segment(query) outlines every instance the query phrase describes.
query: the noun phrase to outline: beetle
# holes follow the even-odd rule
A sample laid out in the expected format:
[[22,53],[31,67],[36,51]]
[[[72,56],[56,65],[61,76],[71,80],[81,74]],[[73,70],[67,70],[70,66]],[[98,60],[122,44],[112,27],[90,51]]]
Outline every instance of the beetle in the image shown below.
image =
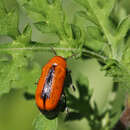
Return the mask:
[[[59,111],[64,111],[64,110],[66,107],[66,98],[64,92],[63,93],[64,81],[65,81],[67,72],[71,72],[69,71],[67,71],[67,66],[66,59],[60,56],[57,56],[55,51],[53,50],[56,56],[55,56],[42,68],[42,72],[37,86],[35,97],[36,103],[41,112],[47,116],[48,118],[52,118],[56,117]],[[73,56],[72,54],[71,58]]]

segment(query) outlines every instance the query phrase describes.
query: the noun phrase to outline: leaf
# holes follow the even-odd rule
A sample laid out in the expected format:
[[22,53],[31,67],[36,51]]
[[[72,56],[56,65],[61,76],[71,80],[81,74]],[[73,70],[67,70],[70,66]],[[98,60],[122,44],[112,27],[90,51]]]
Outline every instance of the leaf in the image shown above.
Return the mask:
[[[102,2],[101,2],[97,0],[96,1],[92,0],[93,1],[87,0],[80,0],[82,1],[76,0],[76,1],[85,7],[87,11],[83,14],[85,14],[84,17],[88,20],[94,23],[99,27],[101,32],[103,32],[103,34],[105,38],[108,48],[110,49],[109,52],[108,56],[111,58],[111,57],[118,58],[117,49],[116,51],[115,44],[117,43],[115,38],[114,35],[115,30],[113,28],[111,22],[110,22],[108,17],[114,5],[114,2],[112,0],[108,1],[111,3],[107,5],[106,2],[107,4],[106,0],[105,0]],[[93,16],[95,17],[90,17]]]
[[113,103],[112,101],[111,118],[111,128],[116,124],[119,119],[120,115],[121,117],[122,109],[121,109],[124,105],[125,100],[126,96],[125,98],[126,93],[130,93],[130,79],[129,81],[130,76],[129,72],[126,68],[128,67],[124,67],[124,65],[119,64],[117,61],[109,60],[107,65],[106,65],[104,69],[106,70],[107,74],[108,75],[112,77],[113,77],[114,85],[113,91],[115,91],[116,97],[114,101]]
[[[106,48],[107,44],[107,40],[106,40],[102,31],[96,24],[96,20],[94,18],[93,20],[87,17],[87,15],[84,10],[85,9],[82,9],[78,4],[76,5],[80,7],[80,10],[78,11],[75,9],[72,10],[76,10],[74,16],[73,20],[74,24],[71,24],[79,28],[78,30],[80,31],[77,31],[81,33],[79,33],[80,35],[80,40],[77,40],[75,44],[82,43],[83,44],[89,48],[93,49],[97,51],[103,51],[101,52],[105,51],[102,49]],[[68,17],[70,14],[68,10],[68,13],[66,9],[66,13]],[[68,4],[73,4],[70,2],[68,2]],[[73,5],[73,6],[75,5],[76,6],[75,2]],[[78,45],[81,45],[82,48],[82,45],[80,44]],[[72,6],[70,5],[69,5],[70,7]],[[91,20],[93,21],[90,21]]]
[[117,36],[116,37],[118,40],[119,41],[125,38],[126,34],[130,28],[130,16],[128,16],[122,20],[117,29]]
[[40,22],[34,23],[34,24],[38,30],[42,32],[43,33],[55,33],[56,31],[53,27],[53,26],[47,24],[46,22],[42,21]]
[[[43,33],[54,33],[58,36],[59,40],[59,41],[56,46],[56,47],[61,48],[82,48],[84,39],[81,38],[79,38],[83,40],[76,41],[73,38],[71,33],[72,33],[71,27],[68,21],[66,20],[64,12],[62,8],[62,3],[61,1],[57,1],[53,2],[50,4],[46,1],[42,2],[44,1],[38,0],[39,1],[32,0],[34,1],[27,2],[27,1],[23,3],[21,1],[22,4],[26,9],[29,15],[33,16],[32,14],[32,12],[34,12],[34,17],[33,17],[35,22],[34,23],[34,24],[38,30],[39,30]],[[60,51],[60,53],[58,50],[57,54],[62,56],[67,57],[72,55],[72,52],[66,53]],[[41,18],[41,14],[44,18],[42,20]],[[38,14],[40,15],[36,15],[36,13]],[[79,28],[78,30],[80,30]]]
[[[30,66],[28,60],[30,59],[28,54],[24,51],[20,51],[23,53],[19,53],[18,51],[15,51],[15,53],[8,53],[11,58],[11,60],[5,62],[3,61],[0,65],[0,76],[1,74],[0,83],[0,96],[5,93],[7,93],[9,92],[11,88],[26,88],[24,87],[31,89],[29,88],[34,89],[31,91],[35,90],[34,84],[35,86],[35,80],[39,77],[37,77],[40,73],[40,69],[38,65],[36,63]],[[29,67],[31,67],[34,69],[29,69]]]
[[[22,35],[18,36],[18,38],[10,45],[4,45],[0,46],[0,47],[4,47],[5,51],[0,52],[1,58],[0,56],[1,61],[0,68],[0,76],[1,74],[0,83],[0,95],[4,94],[9,92],[11,88],[21,88],[25,87],[31,89],[29,90],[30,92],[32,88],[33,93],[35,89],[36,88],[32,86],[34,86],[35,82],[36,79],[40,71],[39,65],[37,63],[33,63],[31,64],[28,62],[32,62],[33,56],[33,54],[30,50],[30,53],[27,53],[27,51],[23,49],[23,50],[21,49],[24,48],[29,44],[28,42],[30,41],[31,37],[31,28],[30,26],[26,26],[26,27],[24,30]],[[10,46],[11,49],[12,47],[12,50],[8,50]],[[21,48],[19,47],[23,47]],[[31,85],[32,87],[30,87]]]
[[18,7],[17,1],[15,0],[7,1],[9,0],[1,0],[1,3],[3,3],[3,6],[7,13],[8,12],[9,12],[13,9]]
[[52,4],[56,1],[54,0],[48,0],[49,5],[50,4]]
[[73,24],[71,25],[73,36],[74,41],[75,40],[79,40],[81,37],[81,31],[79,27]]
[[36,1],[38,0],[33,0],[28,2],[27,0],[21,1],[23,0],[18,0],[19,3],[23,5],[21,6],[23,6],[28,10],[39,13],[44,16],[46,17],[46,13],[48,9],[48,4],[47,0],[42,1],[44,0],[40,0]]
[[[82,1],[77,0],[78,2],[85,6],[88,10],[92,10],[94,12],[95,12],[96,15],[100,15],[103,14],[104,16],[102,17],[108,17],[110,13],[111,12],[114,5],[115,1],[111,0],[107,1],[108,0],[103,0],[102,2],[99,0],[91,0],[93,1],[87,0],[80,0]],[[98,12],[96,14],[96,11],[100,11]],[[93,10],[94,9],[95,7],[95,10]],[[91,7],[92,9],[90,9]]]
[[[104,46],[104,42],[103,42],[96,40],[93,39],[92,41],[91,39],[85,42],[85,47],[86,45],[88,49],[89,47],[92,51],[93,50],[97,52],[103,52],[105,50],[102,50],[106,48],[102,46]],[[105,51],[107,51],[106,49]],[[96,44],[93,44],[94,43]]]
[[17,9],[16,9],[12,11],[8,13],[7,14],[4,10],[0,10],[0,35],[5,35],[9,36],[13,38],[16,38],[18,35],[18,14]]
[[31,26],[30,25],[26,25],[23,31],[22,35],[18,36],[16,40],[18,42],[22,43],[26,45],[28,45],[31,40],[32,32]]
[[87,35],[90,35],[91,38],[97,40],[102,41],[106,42],[105,41],[105,39],[103,40],[103,34],[99,28],[98,27],[89,25],[88,27],[87,25]]
[[[95,60],[89,60],[83,61],[85,60],[77,59],[79,60],[69,62],[68,64],[70,70],[71,68],[72,72],[72,80],[74,85],[75,83],[76,91],[74,92],[72,92],[70,88],[68,93],[68,89],[66,90],[67,92],[67,103],[70,109],[70,115],[68,120],[64,125],[63,120],[62,122],[63,118],[61,115],[62,120],[61,121],[59,121],[63,123],[63,126],[62,126],[65,130],[68,129],[64,126],[68,125],[70,129],[77,129],[81,128],[84,129],[88,129],[88,130],[92,128],[95,129],[97,128],[100,129],[102,128],[102,124],[101,119],[102,121],[105,117],[107,109],[108,111],[108,106],[110,102],[109,94],[111,94],[112,89],[111,78],[108,78],[104,77],[104,73],[99,71],[100,68],[98,64]],[[86,126],[82,126],[85,122]],[[94,66],[94,69],[90,67]],[[98,122],[98,119],[100,119],[100,122]],[[102,80],[104,81],[106,82],[102,82]],[[100,88],[98,87],[99,85],[100,87]],[[82,72],[81,70],[82,67]],[[96,78],[99,77],[98,79]],[[106,98],[101,98],[104,97]],[[83,119],[85,118],[86,120]]]
[[91,25],[87,27],[86,30],[86,39],[85,46],[93,50],[98,52],[102,52],[106,53],[108,51],[109,53],[109,50],[105,50],[104,52],[105,47],[107,47],[107,43],[105,42],[107,42],[105,38],[103,36],[102,32],[100,32],[100,30],[95,26],[91,26]]
[[45,116],[41,114],[39,114],[34,121],[33,124],[35,128],[35,130],[53,130],[51,129],[56,130],[57,130],[57,119],[51,120],[47,120],[49,119],[45,118]]
[[[40,27],[44,25],[44,27],[39,31],[43,30],[41,31],[45,30],[44,28],[46,23],[48,27],[45,29],[49,28],[47,29],[51,28],[50,29],[54,28],[56,32],[57,31],[58,32],[62,30],[61,26],[63,21],[63,16],[60,14],[62,14],[61,3],[59,2],[56,3],[58,4],[54,4],[52,1],[53,4],[49,4],[47,1],[47,0],[44,1],[40,0],[36,1],[38,0],[32,0],[34,1],[26,2],[28,1],[24,2],[24,4],[21,2],[19,2],[23,4],[23,6],[27,9],[29,16],[31,12],[31,15],[32,13],[33,12],[38,14],[40,14],[35,17],[35,18],[40,20],[40,21],[36,21],[37,24],[35,24],[38,29],[40,29],[39,27],[40,25]],[[43,19],[40,18],[42,14],[43,18],[44,17]],[[32,15],[30,16],[33,16],[34,19],[34,16]],[[44,21],[41,21],[42,19]]]
[[124,51],[122,58],[122,64],[124,64],[130,73],[130,59],[129,61],[130,57],[130,48],[128,46]]
[[122,108],[123,108],[125,104],[126,92],[125,86],[122,84],[118,84],[119,86],[116,85],[115,87],[117,90],[116,97],[113,103],[112,102],[111,116],[111,120],[110,127],[113,128],[113,127],[118,121],[120,117],[122,112]]

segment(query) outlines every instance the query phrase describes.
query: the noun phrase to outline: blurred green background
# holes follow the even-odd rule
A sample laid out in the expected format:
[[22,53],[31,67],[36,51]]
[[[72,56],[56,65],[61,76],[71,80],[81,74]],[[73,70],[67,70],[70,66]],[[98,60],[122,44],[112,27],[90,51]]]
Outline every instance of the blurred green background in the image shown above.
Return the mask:
[[[22,90],[12,89],[9,94],[6,94],[1,97],[0,98],[0,130],[33,130],[34,128],[32,124],[34,119],[39,112],[35,104],[35,100],[27,100],[24,98],[24,94],[25,90],[21,89]],[[113,95],[112,91],[112,87],[113,83],[112,84],[112,79],[108,77],[104,77],[105,72],[100,71],[100,66],[98,62],[94,59],[83,60],[75,59],[76,60],[72,59],[68,61],[68,67],[72,72],[72,76],[74,79],[74,76],[80,73],[74,72],[75,69],[87,76],[89,81],[89,87],[93,89],[94,93],[92,99],[92,100],[96,101],[97,104],[100,111],[101,112],[107,107],[108,99],[111,99]],[[32,40],[35,41],[50,43],[52,40],[53,42],[58,40],[57,37],[49,35],[44,35],[34,28],[33,27]],[[40,65],[42,69],[42,66],[54,55],[50,52],[35,52],[35,56],[37,61]],[[130,14],[130,0],[118,0],[119,6],[123,7],[122,8],[122,14],[124,10],[129,14]],[[23,28],[26,23],[30,23],[30,20],[25,17],[27,16],[23,13],[25,12],[20,11],[20,17],[19,28],[21,32]],[[0,36],[0,43],[5,43],[10,42],[12,41],[9,37],[5,36]],[[8,7],[11,8],[16,4],[15,0],[6,0],[4,1],[8,1]],[[83,118],[82,123],[86,122]],[[34,83],[34,86],[29,86],[32,87],[36,87]],[[76,125],[77,129],[81,129],[82,128],[78,128]],[[66,2],[64,6],[67,6]],[[36,82],[38,81],[33,81]]]

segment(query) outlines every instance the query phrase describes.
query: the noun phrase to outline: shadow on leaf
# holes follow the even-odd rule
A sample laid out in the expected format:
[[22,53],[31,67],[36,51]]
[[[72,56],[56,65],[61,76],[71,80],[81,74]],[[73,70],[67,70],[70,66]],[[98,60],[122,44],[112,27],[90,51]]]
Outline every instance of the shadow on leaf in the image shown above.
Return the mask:
[[80,120],[83,118],[86,118],[88,120],[89,124],[93,130],[102,128],[102,120],[103,120],[105,116],[109,111],[106,111],[100,114],[97,106],[95,102],[92,107],[91,102],[92,93],[89,89],[89,87],[83,82],[82,84],[81,80],[77,80],[79,81],[76,81],[77,90],[79,94],[79,96],[77,97],[71,94],[68,90],[69,89],[66,89],[67,97],[69,101],[66,105],[74,111],[69,112],[68,115],[66,115],[65,121],[69,121]]
[[27,92],[24,93],[24,98],[27,100],[34,100],[35,99],[35,95]]

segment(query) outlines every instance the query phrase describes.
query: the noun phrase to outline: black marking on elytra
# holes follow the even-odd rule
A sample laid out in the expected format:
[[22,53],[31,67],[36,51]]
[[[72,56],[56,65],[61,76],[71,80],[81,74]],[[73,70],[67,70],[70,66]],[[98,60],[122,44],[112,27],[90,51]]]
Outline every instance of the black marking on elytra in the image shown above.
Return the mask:
[[42,97],[45,104],[45,100],[50,97],[51,88],[54,75],[55,71],[56,64],[53,64],[49,71],[47,76],[46,79],[43,89],[41,95],[41,99]]
[[51,120],[57,117],[59,113],[60,112],[64,112],[64,111],[66,107],[66,97],[64,93],[65,92],[63,92],[58,103],[56,108],[52,110],[48,111],[46,110],[42,111],[44,110],[40,110],[42,113],[43,114],[47,117],[46,118],[50,119]]

